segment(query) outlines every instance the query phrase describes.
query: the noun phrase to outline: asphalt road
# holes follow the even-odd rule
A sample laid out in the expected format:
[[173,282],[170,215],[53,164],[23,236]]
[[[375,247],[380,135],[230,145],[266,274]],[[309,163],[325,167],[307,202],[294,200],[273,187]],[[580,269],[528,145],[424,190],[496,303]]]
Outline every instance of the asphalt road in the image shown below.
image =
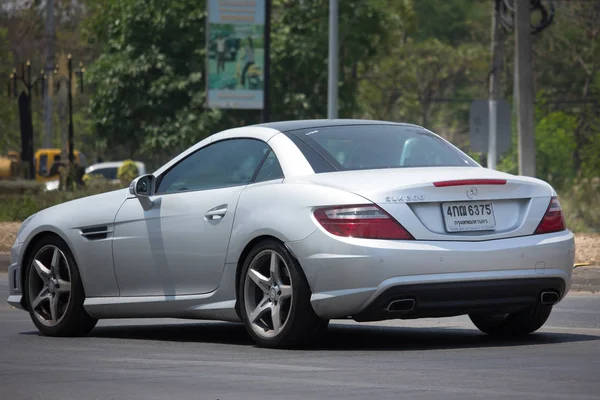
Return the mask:
[[255,348],[242,325],[199,321],[149,320],[101,321],[88,338],[50,338],[39,336],[26,313],[11,308],[4,302],[7,290],[6,275],[0,273],[0,400],[48,400],[205,399],[427,399],[559,399],[563,400],[600,399],[600,294],[571,294],[555,308],[550,319],[540,332],[523,340],[509,342],[493,340],[477,331],[466,318],[434,319],[362,325],[336,322],[330,326],[322,349],[309,351],[279,351]]

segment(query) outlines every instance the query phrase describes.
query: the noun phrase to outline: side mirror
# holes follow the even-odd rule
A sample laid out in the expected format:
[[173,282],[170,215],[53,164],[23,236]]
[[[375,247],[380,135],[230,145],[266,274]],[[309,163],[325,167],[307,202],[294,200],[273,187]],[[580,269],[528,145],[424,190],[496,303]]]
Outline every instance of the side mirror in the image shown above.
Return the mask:
[[154,195],[154,189],[155,179],[153,175],[147,174],[148,175],[143,175],[133,180],[129,187],[129,193],[137,197],[149,197]]

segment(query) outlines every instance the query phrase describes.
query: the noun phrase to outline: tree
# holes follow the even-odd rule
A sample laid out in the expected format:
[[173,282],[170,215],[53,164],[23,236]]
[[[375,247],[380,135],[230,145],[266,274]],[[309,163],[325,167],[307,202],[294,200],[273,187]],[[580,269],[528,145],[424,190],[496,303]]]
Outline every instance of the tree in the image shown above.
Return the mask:
[[[13,98],[8,97],[7,89],[3,88],[4,90],[0,91],[0,132],[3,132],[0,136],[0,157],[5,156],[8,151],[14,151],[20,149],[19,120],[18,121],[17,101]],[[13,58],[8,47],[7,36],[7,28],[0,28],[0,60],[6,60],[0,66],[0,77],[7,79],[12,69],[11,67]]]
[[[218,130],[259,121],[259,113],[255,111],[205,109],[205,35],[206,1],[178,0],[167,2],[155,0],[105,0],[92,3],[92,13],[88,27],[88,36],[103,52],[90,70],[96,93],[89,107],[99,136],[105,137],[112,143],[125,143],[130,157],[142,150],[148,154],[156,150],[177,151]],[[317,118],[325,115],[327,98],[327,60],[323,56],[327,52],[327,1],[274,0],[271,59],[272,119]],[[357,71],[370,64],[378,52],[390,45],[391,31],[400,24],[398,13],[390,13],[387,0],[370,0],[362,3],[342,2],[340,6],[340,116],[352,116],[356,109]],[[399,0],[394,7],[400,10],[406,3]]]
[[[308,118],[322,118],[326,116],[328,59],[324,55],[328,55],[328,1],[315,1],[279,0],[274,3],[273,23],[278,29],[274,29],[272,42],[273,104],[273,114],[279,119]],[[411,22],[412,14],[409,1],[400,0],[392,2],[381,0],[362,1],[339,1],[339,48],[340,69],[339,96],[340,118],[351,117],[358,112],[359,107],[357,94],[361,71],[371,68],[378,57],[384,54],[395,45],[395,32]]]
[[220,117],[218,112],[203,109],[204,99],[204,50],[201,44],[205,26],[205,3],[191,0],[181,0],[166,2],[158,0],[142,1],[117,1],[109,0],[95,4],[87,30],[90,40],[101,49],[101,54],[89,71],[95,94],[90,103],[90,110],[99,136],[107,138],[110,146],[123,144],[130,157],[138,153],[142,146],[146,149],[175,148],[185,144],[190,136],[198,136],[207,131],[212,122]]
[[[590,165],[587,156],[592,156],[587,149],[597,143],[596,137],[599,133],[600,119],[598,107],[600,100],[600,27],[597,22],[600,17],[600,2],[571,2],[562,5],[558,10],[555,24],[542,36],[535,47],[538,90],[546,99],[551,98],[566,102],[559,105],[560,109],[577,116],[577,122],[572,132],[575,140],[573,155],[575,170],[580,170],[584,164]],[[596,176],[600,175],[600,169],[596,169]],[[567,103],[574,100],[578,103]]]
[[[465,146],[468,115],[468,101],[453,103],[452,99],[475,98],[486,93],[486,80],[489,59],[487,45],[482,45],[490,34],[482,30],[482,4],[473,1],[459,2],[449,2],[441,0],[422,0],[411,2],[414,14],[409,23],[394,30],[395,43],[374,63],[372,68],[364,72],[360,86],[360,102],[364,116],[368,118],[385,119],[416,123],[438,132],[460,144]],[[441,103],[445,99],[450,99],[449,103]]]

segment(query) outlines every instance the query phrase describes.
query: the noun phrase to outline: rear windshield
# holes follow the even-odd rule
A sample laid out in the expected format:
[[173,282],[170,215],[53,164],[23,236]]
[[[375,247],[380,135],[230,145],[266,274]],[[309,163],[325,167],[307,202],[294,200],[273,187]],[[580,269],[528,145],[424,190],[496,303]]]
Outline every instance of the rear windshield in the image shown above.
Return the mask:
[[[317,173],[322,172],[368,169],[450,166],[467,166],[478,167],[476,163],[465,154],[434,135],[418,127],[395,125],[357,125],[353,126],[338,126],[292,131],[286,133],[297,145]],[[315,161],[315,152],[321,156],[322,160]],[[323,160],[328,165],[324,166]]]

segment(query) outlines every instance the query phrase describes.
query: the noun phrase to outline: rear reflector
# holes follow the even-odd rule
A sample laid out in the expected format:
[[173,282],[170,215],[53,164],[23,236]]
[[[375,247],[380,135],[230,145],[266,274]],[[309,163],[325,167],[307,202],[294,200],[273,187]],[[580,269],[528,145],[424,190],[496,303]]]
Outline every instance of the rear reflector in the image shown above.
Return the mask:
[[314,211],[314,215],[318,222],[329,232],[337,236],[346,237],[378,239],[414,240],[413,236],[393,218],[383,210],[375,205],[346,205],[324,208],[320,208]]
[[456,180],[433,182],[434,186],[439,187],[459,186],[476,185],[505,185],[507,181],[503,179],[466,179],[462,180]]
[[552,197],[550,201],[549,205],[545,214],[538,226],[534,234],[540,234],[556,232],[565,230],[566,226],[564,218],[560,204],[557,197]]

